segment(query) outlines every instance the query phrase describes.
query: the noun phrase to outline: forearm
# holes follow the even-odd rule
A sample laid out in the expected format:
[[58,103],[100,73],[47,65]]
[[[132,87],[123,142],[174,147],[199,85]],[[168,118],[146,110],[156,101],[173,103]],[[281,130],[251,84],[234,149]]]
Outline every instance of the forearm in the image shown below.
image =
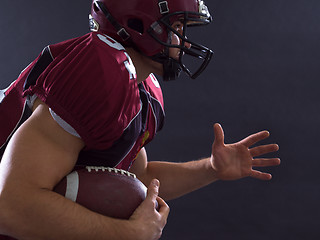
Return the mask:
[[[154,240],[159,238],[164,227],[169,213],[169,207],[158,196],[158,184],[150,184],[146,198],[138,207],[129,220],[121,220],[103,216],[88,210],[52,191],[59,181],[73,169],[79,153],[84,146],[82,140],[66,132],[54,121],[45,105],[40,105],[31,116],[13,135],[0,162],[0,234],[12,236],[20,240],[29,239],[78,239],[139,240]],[[159,212],[154,209],[156,200],[159,204]]]
[[[130,232],[129,226],[129,221],[114,219],[100,215],[90,211],[83,207],[55,193],[45,189],[41,189],[21,188],[20,192],[10,193],[2,192],[1,201],[1,211],[0,230],[2,234],[10,235],[18,239],[33,239],[31,240],[41,239],[113,239],[117,240],[122,239],[131,239],[127,236],[131,236],[135,239],[135,232]],[[123,233],[127,234],[126,237]]]
[[166,200],[170,200],[181,196],[191,192],[207,185],[217,180],[215,173],[210,162],[210,158],[207,158],[196,161],[192,161],[183,163],[159,162],[156,161],[147,163],[146,174],[143,181],[149,182],[152,178],[156,178],[160,180],[161,184],[160,191],[160,196]]
[[[0,234],[11,235],[18,239],[107,239],[121,239],[122,233],[116,232],[127,226],[123,221],[113,219],[94,213],[67,199],[51,191],[56,184],[73,169],[75,163],[79,152],[83,146],[82,142],[78,139],[64,131],[51,117],[47,109],[43,106],[39,106],[33,114],[15,133],[12,137],[7,147],[0,164]],[[130,232],[127,228],[125,233]]]

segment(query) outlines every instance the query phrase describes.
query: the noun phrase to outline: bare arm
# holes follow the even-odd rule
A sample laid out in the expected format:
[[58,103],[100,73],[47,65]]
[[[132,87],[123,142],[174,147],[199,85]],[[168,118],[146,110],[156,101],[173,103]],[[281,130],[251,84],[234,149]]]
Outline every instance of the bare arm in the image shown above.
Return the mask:
[[147,184],[150,182],[153,177],[159,179],[161,183],[160,192],[160,196],[166,200],[170,200],[181,196],[200,188],[205,186],[217,180],[216,174],[213,170],[210,162],[210,158],[200,159],[202,160],[179,163],[167,162],[161,161],[157,161],[147,162],[147,154],[145,149],[143,148],[140,152],[135,162],[130,171],[134,172],[140,180]]
[[212,146],[212,156],[201,160],[181,163],[161,162],[147,162],[147,155],[145,149],[141,150],[136,160],[131,169],[131,171],[135,172],[140,179],[147,185],[152,178],[158,178],[161,183],[160,196],[167,200],[176,198],[207,185],[217,180],[235,180],[247,177],[253,177],[262,180],[271,180],[270,174],[254,170],[253,167],[257,167],[272,166],[280,164],[279,158],[253,158],[255,157],[278,150],[278,146],[274,144],[263,145],[251,148],[250,147],[256,143],[268,137],[269,133],[265,131],[253,134],[242,140],[233,144],[224,144],[224,134],[222,128],[219,124],[215,124],[214,128],[215,136],[215,140]]
[[[90,211],[83,207],[53,192],[53,187],[67,174],[72,170],[77,159],[79,151],[83,148],[83,142],[63,130],[51,117],[46,106],[41,104],[32,115],[16,132],[8,145],[0,165],[0,233],[12,236],[21,239],[115,239],[137,239],[137,235],[144,239],[158,239],[164,226],[168,213],[168,208],[164,202],[159,199],[161,208],[159,213],[154,210],[154,203],[157,198],[157,187],[154,183],[149,187],[148,197],[134,214],[133,218],[128,221],[109,218]],[[142,210],[146,214],[139,214]]]

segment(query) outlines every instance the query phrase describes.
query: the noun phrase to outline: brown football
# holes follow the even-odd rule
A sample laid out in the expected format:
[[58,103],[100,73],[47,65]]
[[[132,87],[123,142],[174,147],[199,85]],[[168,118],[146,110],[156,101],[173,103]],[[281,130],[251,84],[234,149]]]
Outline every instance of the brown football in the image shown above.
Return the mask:
[[106,216],[123,219],[129,219],[132,214],[146,197],[147,189],[143,183],[139,180],[136,177],[133,173],[115,168],[101,167],[95,167],[87,166],[75,170],[62,179],[55,187],[54,191],[79,204],[93,211]]

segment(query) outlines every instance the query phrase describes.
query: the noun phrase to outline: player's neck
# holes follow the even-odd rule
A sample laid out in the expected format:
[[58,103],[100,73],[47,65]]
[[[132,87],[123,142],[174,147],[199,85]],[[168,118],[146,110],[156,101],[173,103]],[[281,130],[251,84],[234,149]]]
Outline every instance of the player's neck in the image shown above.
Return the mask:
[[153,73],[162,74],[160,73],[159,73],[159,69],[162,69],[162,66],[155,66],[156,63],[149,58],[143,55],[132,48],[126,48],[126,50],[130,57],[135,67],[137,75],[137,83],[141,83],[142,81],[146,80],[148,76],[152,73]]

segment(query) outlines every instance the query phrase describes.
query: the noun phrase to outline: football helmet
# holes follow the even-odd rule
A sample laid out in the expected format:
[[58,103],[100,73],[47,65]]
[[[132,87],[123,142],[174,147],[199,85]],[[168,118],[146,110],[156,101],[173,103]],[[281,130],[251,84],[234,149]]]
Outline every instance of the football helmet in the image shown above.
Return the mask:
[[[115,39],[125,46],[133,47],[138,51],[154,60],[163,64],[164,73],[163,80],[172,80],[177,78],[182,70],[189,75],[193,79],[200,75],[202,71],[206,68],[213,54],[212,50],[187,38],[187,31],[190,27],[208,24],[213,20],[206,5],[203,0],[169,0],[165,1],[161,0],[93,0],[92,4],[91,13],[89,16],[90,30],[102,32],[107,34]],[[169,48],[179,48],[179,58],[175,59],[169,56]],[[195,67],[194,61],[187,66],[184,60],[187,56],[197,60],[199,66]],[[183,24],[182,31],[178,31],[173,27],[173,23],[179,21]],[[172,34],[176,34],[181,42],[177,45],[171,43]]]

